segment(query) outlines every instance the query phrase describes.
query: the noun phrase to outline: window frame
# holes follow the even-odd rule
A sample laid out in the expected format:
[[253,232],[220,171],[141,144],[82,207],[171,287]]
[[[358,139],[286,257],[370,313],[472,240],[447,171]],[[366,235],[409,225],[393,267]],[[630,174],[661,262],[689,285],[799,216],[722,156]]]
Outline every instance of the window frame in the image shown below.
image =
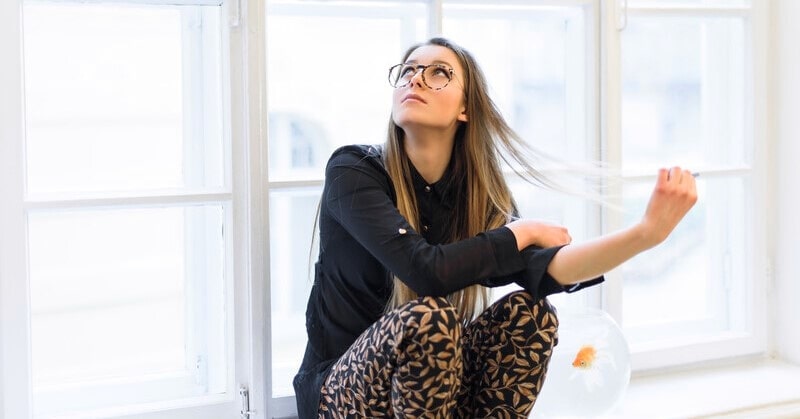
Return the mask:
[[[758,2],[748,7],[691,6],[675,7],[625,7],[621,2],[610,0],[577,0],[557,2],[557,6],[576,5],[595,8],[595,33],[589,35],[588,45],[596,45],[598,56],[586,61],[588,77],[598,81],[588,85],[595,87],[594,95],[586,99],[596,104],[595,115],[587,115],[588,119],[598,121],[587,125],[595,139],[593,152],[614,167],[621,163],[621,92],[620,37],[628,16],[744,16],[748,21],[746,25],[747,56],[752,69],[746,73],[750,86],[744,87],[753,93],[747,109],[752,119],[747,137],[762,138],[766,127],[766,116],[760,105],[766,102],[766,84],[762,82],[766,67],[765,40],[766,25],[764,5]],[[752,197],[754,201],[747,233],[754,238],[752,260],[748,274],[750,307],[747,317],[748,333],[744,335],[730,334],[699,342],[683,342],[682,346],[652,348],[632,354],[632,367],[637,375],[650,370],[682,366],[690,363],[748,356],[762,356],[767,350],[766,288],[760,280],[768,270],[765,250],[766,234],[758,229],[753,220],[759,219],[766,213],[766,188],[765,147],[761,143],[753,142],[753,166],[747,170],[752,176]],[[619,321],[622,313],[622,282],[618,271],[611,271],[601,292],[592,293],[586,300],[588,304],[601,307]],[[589,231],[596,233],[615,231],[623,227],[621,216],[613,211],[599,210],[594,214],[590,211]],[[445,0],[429,0],[429,36],[441,32]],[[269,183],[270,188],[319,186],[319,180]],[[512,5],[555,5],[550,1],[507,0],[502,3]],[[716,172],[704,171],[703,177],[727,176],[731,172],[723,169]],[[482,3],[476,0],[463,0],[458,3]],[[288,410],[278,409],[281,413],[291,414],[293,407]],[[634,178],[650,178],[639,175]],[[331,3],[324,7],[335,7]],[[611,190],[611,195],[619,191]]]
[[[138,404],[134,406],[113,406],[90,412],[77,412],[78,416],[85,414],[118,417],[134,414],[142,418],[211,418],[227,417],[241,410],[239,386],[249,388],[251,411],[266,404],[261,396],[265,364],[258,360],[265,331],[261,326],[268,316],[259,294],[250,292],[250,274],[259,277],[259,269],[250,265],[250,260],[262,260],[262,254],[257,254],[258,231],[251,231],[251,179],[258,179],[259,166],[253,171],[245,170],[251,144],[261,141],[246,124],[250,119],[243,111],[249,109],[245,100],[247,89],[247,37],[240,1],[204,0],[107,0],[110,4],[201,6],[219,6],[219,45],[221,54],[218,72],[211,74],[201,73],[202,80],[192,80],[196,84],[219,83],[222,101],[219,105],[221,125],[215,127],[222,136],[223,187],[188,190],[137,191],[118,194],[82,194],[25,197],[24,136],[25,128],[22,35],[23,0],[2,2],[0,52],[9,59],[0,71],[0,87],[5,93],[0,101],[0,165],[5,169],[0,185],[3,204],[0,208],[0,229],[5,232],[0,239],[0,361],[0,412],[7,417],[33,418],[30,346],[30,291],[28,285],[26,215],[29,211],[107,207],[120,209],[210,203],[222,205],[224,213],[222,234],[226,235],[222,270],[226,278],[223,289],[217,290],[224,295],[226,342],[226,375],[212,379],[225,381],[224,393]],[[184,77],[203,46],[202,31],[184,39]],[[195,126],[184,135],[208,127]],[[189,158],[196,151],[184,150]],[[72,0],[54,0],[68,4]],[[215,231],[200,234],[220,234]],[[181,31],[186,35],[186,24]]]
[[[222,4],[223,79],[227,84],[223,89],[224,134],[230,139],[231,166],[225,168],[226,184],[232,188],[233,210],[226,212],[233,237],[227,244],[234,265],[224,268],[234,279],[226,291],[236,300],[235,319],[228,319],[230,330],[242,339],[227,350],[235,359],[236,383],[249,384],[251,409],[257,417],[282,417],[296,414],[294,397],[272,398],[270,363],[271,356],[269,257],[269,191],[273,188],[321,185],[322,181],[268,182],[265,25],[266,5],[261,0],[171,0],[170,4]],[[27,276],[25,251],[16,238],[25,237],[24,162],[21,142],[3,140],[24,136],[21,59],[21,0],[0,2],[0,52],[11,61],[0,67],[0,91],[9,93],[0,96],[0,166],[5,169],[0,181],[0,232],[0,270],[0,411],[8,417],[30,417],[30,360],[27,346],[17,342],[30,342],[27,285],[13,279]],[[507,0],[513,4],[577,4],[596,8],[596,36],[589,41],[597,46],[598,56],[587,62],[591,76],[597,79],[595,96],[587,99],[597,104],[596,127],[597,151],[612,164],[620,163],[620,71],[619,28],[625,25],[625,11],[617,0]],[[686,363],[719,359],[722,352],[731,357],[760,356],[768,349],[767,337],[770,332],[767,314],[768,289],[773,280],[766,233],[752,223],[749,229],[754,239],[751,274],[753,307],[751,335],[697,344],[681,348],[668,348],[633,354],[633,368],[638,371],[679,366]],[[752,7],[686,7],[681,10],[662,7],[628,7],[628,16],[647,14],[695,14],[748,15],[751,26],[753,100],[752,104],[753,138],[768,138],[767,93],[768,4],[754,0]],[[762,141],[754,141],[753,176],[754,219],[768,219],[769,189],[768,147]],[[588,301],[601,306],[618,320],[621,314],[621,282],[612,270],[602,291]],[[239,404],[226,399],[215,404],[186,407],[193,417],[221,417],[229,413],[219,407],[226,403]],[[441,33],[444,0],[429,0],[429,34]],[[597,213],[597,231],[613,231],[622,221],[609,212]],[[143,203],[155,198],[120,197],[112,202]],[[119,3],[162,4],[162,0],[106,0]],[[201,197],[176,194],[170,197],[184,202],[202,200]],[[172,417],[168,406],[153,407],[167,410],[146,417]],[[97,202],[87,197],[81,204],[91,205]],[[236,397],[235,389],[229,386],[230,396]]]
[[[5,168],[4,176],[0,177],[0,196],[4,196],[0,209],[0,239],[0,338],[0,372],[2,376],[0,383],[0,405],[5,416],[25,418],[29,417],[30,392],[29,355],[28,345],[21,345],[17,343],[30,341],[27,301],[28,291],[25,281],[13,281],[13,278],[27,277],[25,262],[27,255],[17,239],[25,236],[25,222],[23,204],[23,174],[22,143],[17,141],[0,141],[0,165]],[[0,34],[0,48],[9,54],[8,65],[0,66],[0,89],[9,94],[0,95],[0,137],[5,138],[21,138],[24,134],[23,111],[23,90],[21,66],[21,3],[7,1],[0,3]]]
[[[604,159],[614,167],[621,167],[622,159],[621,110],[622,99],[621,94],[621,34],[631,16],[660,17],[741,17],[745,20],[745,59],[750,68],[745,71],[747,112],[749,119],[744,137],[753,154],[751,168],[726,168],[701,170],[703,179],[750,174],[751,195],[744,197],[751,203],[750,216],[745,235],[753,239],[752,246],[753,252],[746,278],[747,302],[744,333],[721,333],[693,341],[686,340],[673,345],[644,347],[631,353],[632,370],[638,375],[654,370],[701,362],[746,356],[763,356],[768,349],[767,342],[768,326],[766,312],[767,290],[762,279],[770,277],[766,249],[767,238],[765,229],[759,229],[755,221],[766,216],[768,175],[766,165],[767,144],[753,139],[766,137],[766,118],[765,107],[767,91],[764,81],[766,65],[766,4],[755,1],[749,7],[704,7],[684,6],[660,7],[625,5],[611,1],[604,3],[603,54],[603,86],[608,86],[603,96],[603,139]],[[619,270],[613,270],[606,275],[608,280],[604,286],[603,306],[618,322],[622,317],[622,300],[623,286]],[[611,232],[624,227],[622,216],[612,211],[603,211],[603,232]],[[625,179],[655,179],[655,176],[625,175]],[[610,190],[613,195],[621,196],[620,188]]]

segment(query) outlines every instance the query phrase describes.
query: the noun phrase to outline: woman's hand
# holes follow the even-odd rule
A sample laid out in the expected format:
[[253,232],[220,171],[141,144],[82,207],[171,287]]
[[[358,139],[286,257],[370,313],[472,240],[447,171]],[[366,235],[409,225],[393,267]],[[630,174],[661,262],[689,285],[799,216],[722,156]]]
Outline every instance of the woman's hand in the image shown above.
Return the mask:
[[695,179],[691,172],[682,170],[677,166],[670,169],[660,169],[658,178],[643,218],[638,226],[646,243],[651,247],[663,242],[697,201],[697,195]]
[[571,243],[572,239],[565,227],[550,223],[528,219],[519,219],[506,225],[514,234],[517,240],[518,247],[519,251],[531,245],[545,248],[563,245]]

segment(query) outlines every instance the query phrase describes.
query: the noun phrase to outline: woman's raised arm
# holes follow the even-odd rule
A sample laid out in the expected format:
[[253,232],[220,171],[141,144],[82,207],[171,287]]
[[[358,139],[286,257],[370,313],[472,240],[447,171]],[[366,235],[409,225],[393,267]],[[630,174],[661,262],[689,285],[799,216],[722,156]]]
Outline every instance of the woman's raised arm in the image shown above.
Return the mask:
[[[562,285],[572,284],[588,280],[604,274],[641,252],[655,246],[664,241],[695,203],[697,199],[695,177],[688,171],[673,166],[671,170],[661,169],[645,213],[641,221],[629,228],[582,243],[565,246],[553,257],[546,271]],[[525,247],[533,235],[532,231],[539,231],[541,227],[528,220],[518,220],[508,225],[517,238],[519,246]]]

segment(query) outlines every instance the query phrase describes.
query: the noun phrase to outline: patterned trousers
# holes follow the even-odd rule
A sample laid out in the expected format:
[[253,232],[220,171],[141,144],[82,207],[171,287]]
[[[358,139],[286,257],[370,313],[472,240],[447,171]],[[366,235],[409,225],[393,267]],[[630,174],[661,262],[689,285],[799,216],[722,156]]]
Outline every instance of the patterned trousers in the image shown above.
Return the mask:
[[443,298],[425,297],[414,300],[383,316],[360,336],[348,350],[334,365],[323,386],[319,418],[390,418],[528,418],[542,385],[553,348],[557,342],[557,320],[555,310],[546,299],[535,301],[523,290],[505,296],[493,304],[462,330],[455,308]]

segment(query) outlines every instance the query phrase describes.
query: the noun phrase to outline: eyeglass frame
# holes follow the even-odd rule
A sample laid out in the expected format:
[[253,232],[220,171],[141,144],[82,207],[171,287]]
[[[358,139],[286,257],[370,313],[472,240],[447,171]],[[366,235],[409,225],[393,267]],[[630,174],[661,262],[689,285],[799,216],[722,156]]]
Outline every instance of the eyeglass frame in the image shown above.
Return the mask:
[[[408,86],[413,78],[418,74],[420,74],[424,85],[428,88],[435,91],[441,90],[448,86],[452,80],[456,78],[456,74],[453,68],[443,64],[438,63],[434,63],[426,65],[420,64],[402,63],[398,63],[389,68],[388,80],[393,88],[402,88]],[[430,86],[425,78],[425,71],[431,67],[437,67],[448,72],[451,77],[443,86],[436,88]],[[392,82],[392,71],[399,66],[405,66],[412,67],[416,70],[409,80],[405,84],[399,85],[394,85]]]

